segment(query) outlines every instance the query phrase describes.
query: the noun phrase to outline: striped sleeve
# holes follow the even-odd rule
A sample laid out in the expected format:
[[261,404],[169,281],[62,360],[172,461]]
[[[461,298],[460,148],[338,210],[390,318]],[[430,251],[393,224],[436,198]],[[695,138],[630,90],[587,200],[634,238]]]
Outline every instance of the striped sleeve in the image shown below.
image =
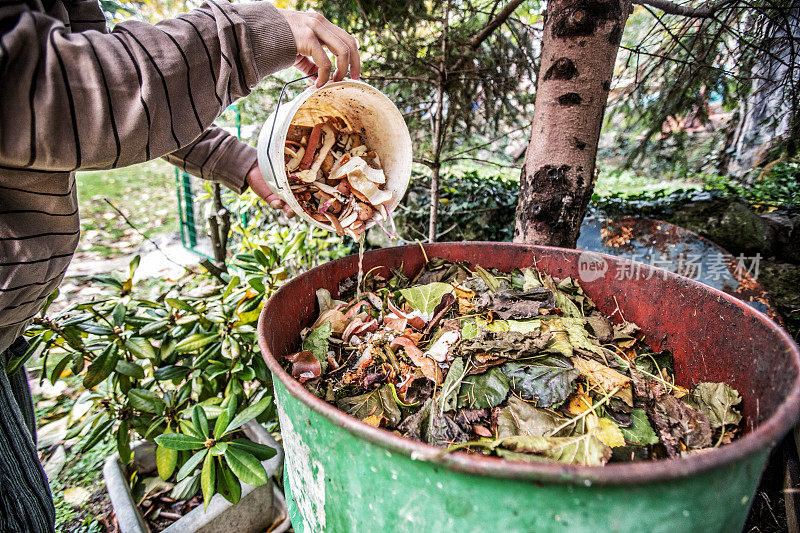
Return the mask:
[[245,177],[248,172],[257,162],[257,153],[255,148],[243,142],[219,127],[212,126],[207,129],[190,145],[165,156],[166,160],[194,176],[219,182],[235,192],[240,193],[244,192],[247,188]]
[[[247,94],[261,77],[292,64],[296,56],[293,36],[285,19],[273,6],[265,2],[238,4],[209,0],[196,10],[154,25],[131,20],[117,25],[111,33],[89,30],[70,34],[62,22],[43,13],[31,11],[23,2],[2,3],[0,9],[0,137],[0,167],[65,171],[123,166],[170,154],[195,143],[230,102]],[[219,136],[217,148],[203,152],[209,163],[222,161],[233,143]]]

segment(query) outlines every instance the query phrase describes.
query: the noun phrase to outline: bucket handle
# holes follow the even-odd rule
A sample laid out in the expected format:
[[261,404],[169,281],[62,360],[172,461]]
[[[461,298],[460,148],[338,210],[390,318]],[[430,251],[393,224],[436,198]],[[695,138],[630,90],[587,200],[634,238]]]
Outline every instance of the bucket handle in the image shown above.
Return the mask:
[[279,180],[277,180],[273,164],[270,155],[271,144],[277,119],[279,110],[282,102],[285,91],[288,86],[297,82],[314,76],[314,74],[310,74],[285,83],[282,87],[274,114],[273,122],[268,141],[266,154],[275,184],[279,189],[284,190],[280,184]]

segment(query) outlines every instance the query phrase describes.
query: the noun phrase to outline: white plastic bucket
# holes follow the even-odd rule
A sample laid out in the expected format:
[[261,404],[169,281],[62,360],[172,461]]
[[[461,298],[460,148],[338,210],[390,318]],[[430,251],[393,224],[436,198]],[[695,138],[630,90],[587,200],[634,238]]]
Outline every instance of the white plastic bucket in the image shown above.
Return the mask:
[[[389,212],[394,211],[404,196],[410,180],[412,167],[412,150],[410,134],[401,113],[388,97],[375,88],[361,81],[348,80],[329,84],[321,88],[311,87],[290,101],[278,106],[277,110],[271,114],[262,127],[257,146],[259,167],[268,187],[285,201],[302,219],[315,226],[332,232],[336,231],[332,225],[315,220],[299,204],[291,191],[284,163],[284,147],[288,130],[291,124],[314,126],[323,117],[339,116],[356,129],[362,128],[368,146],[377,153],[387,179],[386,189],[392,193],[392,198],[386,205]],[[370,220],[364,228],[372,227],[376,223]]]

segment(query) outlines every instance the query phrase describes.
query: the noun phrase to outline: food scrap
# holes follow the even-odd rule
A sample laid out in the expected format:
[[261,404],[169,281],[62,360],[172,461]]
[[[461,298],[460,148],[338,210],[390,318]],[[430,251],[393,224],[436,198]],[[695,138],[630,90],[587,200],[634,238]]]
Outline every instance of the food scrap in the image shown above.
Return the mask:
[[289,128],[284,149],[284,159],[291,190],[301,207],[315,220],[331,225],[340,236],[348,235],[355,239],[363,232],[369,222],[374,221],[392,238],[395,232],[388,204],[393,198],[391,191],[387,190],[387,180],[377,152],[368,148],[363,131],[357,131],[340,118],[328,118],[312,127],[293,125]]
[[357,291],[352,277],[339,284],[340,301],[323,288],[317,291],[320,313],[314,324],[303,332],[302,350],[285,358],[286,369],[312,393],[366,423],[435,446],[527,462],[552,461],[590,466],[684,456],[729,443],[741,434],[738,392],[725,383],[700,383],[689,389],[675,383],[672,356],[668,351],[653,352],[636,323],[614,322],[602,314],[573,278],[556,279],[532,267],[507,273],[433,258],[411,279],[398,269],[387,279],[370,271]]

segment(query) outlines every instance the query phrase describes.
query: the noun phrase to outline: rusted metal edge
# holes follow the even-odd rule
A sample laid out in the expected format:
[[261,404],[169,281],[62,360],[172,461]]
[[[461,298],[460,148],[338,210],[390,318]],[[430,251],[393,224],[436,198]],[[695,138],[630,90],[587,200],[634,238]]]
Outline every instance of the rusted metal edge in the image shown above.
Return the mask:
[[[267,346],[264,330],[265,319],[278,296],[293,290],[293,286],[303,282],[300,276],[281,287],[263,308],[258,324],[258,342],[267,365],[291,395],[313,410],[354,435],[393,452],[442,465],[456,471],[499,478],[582,485],[631,485],[673,480],[717,469],[771,449],[794,427],[800,415],[800,373],[795,376],[791,392],[769,418],[752,431],[735,441],[722,447],[686,457],[634,463],[609,464],[603,467],[580,466],[557,463],[524,463],[460,452],[443,454],[441,448],[401,437],[381,428],[375,428],[339,410],[311,393],[285,371]],[[747,316],[760,322],[775,333],[789,349],[789,354],[796,368],[800,368],[800,350],[788,334],[767,316],[728,294],[665,270],[641,264],[642,268],[655,270],[667,277],[678,280],[695,289],[705,291],[736,306]],[[513,248],[517,247],[571,256],[577,251],[562,248],[514,243],[472,242],[471,245],[483,244]],[[358,259],[354,256],[349,256],[332,262],[356,271]],[[421,255],[419,244],[393,248],[403,257],[414,250]],[[438,243],[424,246],[428,257],[436,257],[436,249],[449,243]],[[592,251],[610,262],[624,262],[629,260]],[[311,270],[307,274],[329,267],[329,263]],[[379,250],[365,253],[365,261],[367,256],[382,252]]]

